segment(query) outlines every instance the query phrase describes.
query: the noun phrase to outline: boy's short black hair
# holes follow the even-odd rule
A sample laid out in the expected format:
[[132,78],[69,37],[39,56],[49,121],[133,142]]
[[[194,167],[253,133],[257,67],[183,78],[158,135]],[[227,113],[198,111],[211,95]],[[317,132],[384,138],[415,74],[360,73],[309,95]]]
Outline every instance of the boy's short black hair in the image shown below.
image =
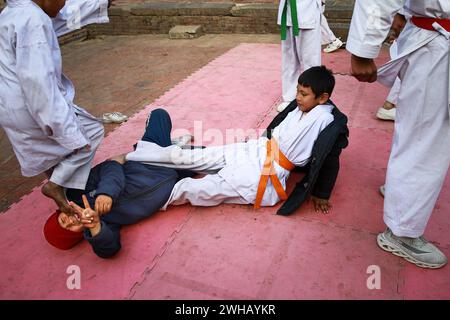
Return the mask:
[[331,70],[327,69],[323,64],[322,66],[318,66],[312,67],[306,70],[299,76],[298,83],[299,84],[305,87],[310,87],[314,93],[316,98],[324,93],[328,93],[330,98],[335,85],[335,79],[333,75]]

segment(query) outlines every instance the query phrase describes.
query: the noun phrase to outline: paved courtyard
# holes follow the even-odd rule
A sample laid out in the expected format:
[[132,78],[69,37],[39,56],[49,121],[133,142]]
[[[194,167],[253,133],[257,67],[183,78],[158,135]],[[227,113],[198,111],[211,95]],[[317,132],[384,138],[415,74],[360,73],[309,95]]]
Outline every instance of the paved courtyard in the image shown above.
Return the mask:
[[[385,99],[388,90],[378,84],[361,84],[348,75],[349,54],[343,49],[335,53],[323,56],[323,63],[334,70],[338,82],[332,99],[349,118],[350,146],[343,151],[340,174],[331,200],[334,206],[331,215],[315,214],[309,202],[288,218],[275,215],[278,206],[254,211],[251,206],[223,205],[211,208],[197,208],[187,205],[171,208],[122,231],[122,250],[114,259],[104,260],[96,257],[87,243],[83,243],[69,251],[63,252],[50,247],[42,237],[42,227],[47,217],[55,208],[53,203],[41,195],[38,188],[43,180],[42,176],[31,179],[22,178],[7,138],[0,134],[1,164],[0,249],[3,255],[0,265],[0,298],[5,299],[418,299],[450,299],[450,270],[448,266],[438,270],[423,270],[379,249],[376,244],[376,234],[383,230],[382,213],[383,200],[377,191],[384,179],[394,123],[375,120],[374,113]],[[277,112],[273,108],[281,96],[279,35],[208,35],[192,40],[170,40],[164,35],[102,37],[63,46],[64,70],[74,82],[77,92],[76,103],[98,116],[107,111],[120,111],[130,116],[130,120],[122,125],[106,125],[107,136],[96,156],[97,163],[112,155],[127,151],[141,134],[147,114],[154,108],[163,107],[171,113],[175,129],[192,129],[195,121],[202,121],[203,131],[196,133],[197,141],[207,129],[215,129],[224,132],[230,128],[255,129],[264,128]],[[450,256],[450,200],[448,177],[425,235]],[[82,273],[82,289],[70,291],[66,286],[67,268],[73,265],[79,266]],[[366,283],[374,267],[381,271],[381,288],[371,290]],[[378,65],[387,60],[387,50],[383,49]],[[300,177],[295,174],[290,180],[289,190]]]

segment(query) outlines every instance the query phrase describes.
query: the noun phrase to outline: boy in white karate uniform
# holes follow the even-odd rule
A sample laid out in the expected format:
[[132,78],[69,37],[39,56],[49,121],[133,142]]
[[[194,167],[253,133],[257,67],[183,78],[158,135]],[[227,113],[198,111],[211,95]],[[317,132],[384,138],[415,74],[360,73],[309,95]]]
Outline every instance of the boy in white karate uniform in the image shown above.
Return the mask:
[[89,173],[94,154],[103,137],[104,131],[101,122],[84,110],[73,103],[75,93],[73,85],[62,73],[62,59],[57,37],[91,23],[104,23],[109,21],[107,14],[108,0],[7,0],[7,6],[0,14],[0,87],[0,123],[9,139],[19,162],[23,176],[33,176],[46,172],[50,181],[43,186],[42,192],[56,202],[60,209],[69,213],[74,213],[65,198],[64,188],[84,189]]
[[334,106],[327,103],[335,85],[335,79],[331,72],[322,66],[310,68],[298,78],[297,99],[298,108],[293,111],[273,130],[271,140],[265,137],[240,143],[189,150],[183,149],[177,146],[162,147],[151,142],[139,141],[136,150],[126,155],[126,160],[139,161],[149,164],[196,171],[202,173],[208,173],[205,177],[198,179],[186,178],[179,181],[175,186],[168,201],[163,208],[170,204],[178,205],[188,202],[194,205],[203,206],[213,206],[222,203],[253,204],[257,207],[262,206],[274,206],[280,199],[286,199],[285,188],[291,170],[296,166],[304,166],[309,162],[314,144],[320,132],[332,122],[334,118],[331,112]]
[[278,105],[277,109],[280,113],[285,109],[290,102],[296,98],[296,92],[297,80],[300,74],[311,67],[321,65],[321,15],[322,7],[321,0],[281,0],[279,4],[277,24],[281,26],[282,68],[282,102]]

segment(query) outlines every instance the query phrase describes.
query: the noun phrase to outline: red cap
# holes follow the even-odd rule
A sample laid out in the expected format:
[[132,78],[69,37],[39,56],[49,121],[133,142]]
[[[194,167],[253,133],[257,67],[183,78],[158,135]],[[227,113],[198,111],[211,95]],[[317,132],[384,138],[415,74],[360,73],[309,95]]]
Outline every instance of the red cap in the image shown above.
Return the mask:
[[45,224],[43,232],[46,239],[48,243],[59,249],[64,250],[68,250],[74,246],[83,239],[83,232],[75,232],[67,230],[60,226],[58,219],[59,215],[62,211],[56,210],[48,219]]

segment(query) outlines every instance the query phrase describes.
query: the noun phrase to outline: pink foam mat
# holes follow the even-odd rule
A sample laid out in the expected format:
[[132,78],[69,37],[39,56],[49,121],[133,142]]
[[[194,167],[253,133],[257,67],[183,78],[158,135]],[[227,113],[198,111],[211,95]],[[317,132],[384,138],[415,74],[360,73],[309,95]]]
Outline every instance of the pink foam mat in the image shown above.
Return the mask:
[[[377,233],[383,230],[382,211],[383,200],[377,189],[383,183],[389,154],[393,124],[376,120],[373,115],[387,95],[388,90],[377,84],[362,84],[347,75],[349,54],[342,50],[324,57],[324,62],[343,75],[338,75],[333,100],[350,118],[350,145],[342,154],[341,171],[331,199],[333,209],[330,215],[316,214],[308,202],[293,215],[286,217],[274,215],[278,206],[254,211],[251,206],[225,205],[209,208],[195,208],[189,205],[173,207],[133,226],[122,228],[122,251],[111,260],[97,258],[86,241],[69,251],[60,251],[48,245],[42,236],[42,227],[47,217],[55,208],[54,204],[42,196],[38,187],[0,216],[1,251],[0,272],[0,299],[306,299],[385,299],[450,298],[450,270],[448,266],[438,270],[423,270],[379,249],[375,241]],[[209,63],[139,112],[105,138],[95,158],[96,164],[112,155],[129,151],[132,145],[142,134],[148,113],[155,108],[164,108],[171,114],[175,130],[191,130],[199,144],[220,144],[217,140],[204,138],[205,131],[225,133],[227,129],[263,129],[276,114],[274,107],[280,96],[280,46],[271,44],[241,44]],[[449,183],[447,179],[425,234],[450,255]],[[66,282],[70,275],[65,271],[75,264],[81,271],[81,289],[68,290]],[[369,266],[378,266],[381,272],[381,288],[373,290],[367,288]],[[300,175],[294,174],[288,184],[289,191]]]

